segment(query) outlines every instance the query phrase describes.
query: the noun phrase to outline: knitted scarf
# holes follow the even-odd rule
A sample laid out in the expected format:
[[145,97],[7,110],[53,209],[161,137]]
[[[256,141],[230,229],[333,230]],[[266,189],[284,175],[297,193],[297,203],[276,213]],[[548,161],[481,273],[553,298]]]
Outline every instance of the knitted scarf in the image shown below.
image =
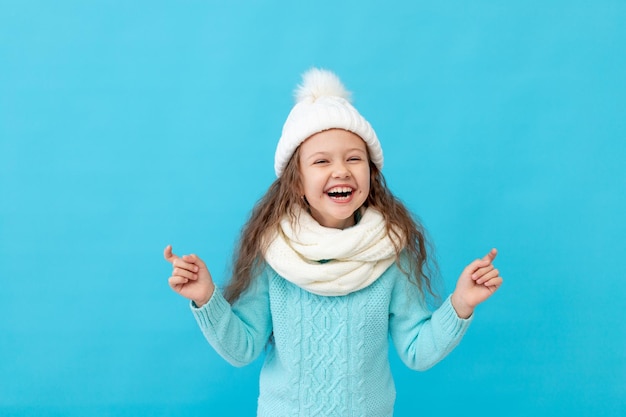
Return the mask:
[[343,230],[321,226],[309,213],[301,209],[295,213],[298,219],[296,227],[292,227],[291,217],[287,216],[280,222],[279,229],[265,252],[265,260],[277,273],[289,281],[312,293],[327,296],[340,296],[363,289],[373,283],[395,260],[396,254],[392,239],[387,233],[384,220],[380,212],[372,208],[367,208],[359,222],[354,226]]

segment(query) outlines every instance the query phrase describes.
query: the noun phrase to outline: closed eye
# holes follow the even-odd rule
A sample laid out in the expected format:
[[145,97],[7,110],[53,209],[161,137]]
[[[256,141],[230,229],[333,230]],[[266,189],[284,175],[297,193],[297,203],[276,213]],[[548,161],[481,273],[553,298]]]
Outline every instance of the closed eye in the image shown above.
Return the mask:
[[328,160],[322,159],[318,159],[320,160],[315,160],[314,164],[323,164],[328,162]]

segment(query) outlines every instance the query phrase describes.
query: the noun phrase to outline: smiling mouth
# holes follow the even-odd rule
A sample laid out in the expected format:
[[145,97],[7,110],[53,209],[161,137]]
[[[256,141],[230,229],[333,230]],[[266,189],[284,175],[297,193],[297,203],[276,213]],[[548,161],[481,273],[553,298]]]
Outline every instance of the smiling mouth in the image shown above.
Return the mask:
[[337,187],[328,191],[327,194],[331,199],[338,200],[346,200],[350,198],[354,190],[348,187]]

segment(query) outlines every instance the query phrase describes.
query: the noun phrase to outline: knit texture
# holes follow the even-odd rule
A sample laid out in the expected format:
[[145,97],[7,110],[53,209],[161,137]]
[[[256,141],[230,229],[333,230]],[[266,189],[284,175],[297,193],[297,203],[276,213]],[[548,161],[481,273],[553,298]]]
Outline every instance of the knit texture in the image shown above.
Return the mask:
[[215,291],[210,301],[199,309],[192,304],[192,310],[206,338],[218,353],[235,366],[242,366],[255,360],[268,347],[260,377],[260,394],[258,400],[258,416],[284,417],[307,416],[393,416],[395,389],[388,360],[389,338],[405,364],[414,370],[425,370],[444,358],[460,341],[471,321],[458,318],[448,298],[433,314],[424,306],[417,287],[393,264],[381,277],[368,287],[344,296],[330,297],[313,294],[284,279],[268,266],[231,308],[219,291]]
[[296,214],[298,221],[296,225],[292,225],[291,217],[287,216],[280,222],[280,227],[265,253],[266,262],[279,274],[295,284],[313,293],[320,295],[344,295],[364,288],[376,280],[394,261],[396,256],[395,247],[386,229],[386,223],[381,213],[371,207],[366,209],[360,221],[352,227],[343,230],[321,226],[307,211],[300,208]]

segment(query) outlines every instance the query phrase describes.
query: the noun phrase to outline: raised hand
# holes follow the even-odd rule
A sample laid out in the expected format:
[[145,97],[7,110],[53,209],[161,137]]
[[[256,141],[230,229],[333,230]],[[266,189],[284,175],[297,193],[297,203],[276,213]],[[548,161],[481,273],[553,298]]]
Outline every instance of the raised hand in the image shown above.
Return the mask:
[[503,280],[498,271],[494,266],[493,262],[497,255],[497,249],[492,249],[484,258],[475,260],[466,267],[461,274],[457,282],[456,288],[452,296],[452,304],[460,318],[468,318],[473,312],[476,306],[490,297],[501,285]]
[[194,301],[197,306],[200,307],[209,301],[215,288],[212,278],[205,264],[200,258],[195,255],[186,255],[179,257],[172,252],[172,246],[168,245],[164,251],[164,258],[171,263],[173,268],[172,275],[168,281],[171,288],[184,297]]

